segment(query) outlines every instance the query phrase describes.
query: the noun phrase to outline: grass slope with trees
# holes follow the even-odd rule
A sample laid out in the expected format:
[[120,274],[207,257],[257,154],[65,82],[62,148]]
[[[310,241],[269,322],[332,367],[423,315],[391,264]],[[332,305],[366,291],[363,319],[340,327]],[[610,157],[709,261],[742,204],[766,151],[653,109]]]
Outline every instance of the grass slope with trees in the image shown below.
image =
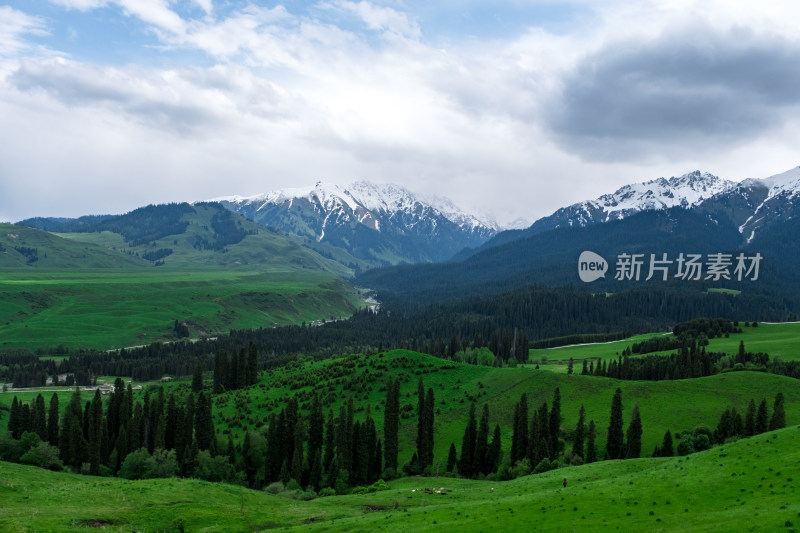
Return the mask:
[[215,204],[149,206],[118,217],[95,217],[89,226],[55,227],[85,232],[56,234],[19,225],[0,224],[0,350],[75,347],[109,349],[175,339],[174,320],[184,323],[192,337],[217,335],[235,329],[266,327],[346,317],[362,305],[363,297],[344,280],[352,270],[299,244],[296,239],[267,230]]

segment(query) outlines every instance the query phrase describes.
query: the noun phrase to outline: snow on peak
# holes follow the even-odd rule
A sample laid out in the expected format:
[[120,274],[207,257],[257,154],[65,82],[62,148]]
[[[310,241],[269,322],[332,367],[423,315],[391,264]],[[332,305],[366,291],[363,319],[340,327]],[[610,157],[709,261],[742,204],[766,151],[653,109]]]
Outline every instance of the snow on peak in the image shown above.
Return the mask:
[[359,221],[370,220],[370,225],[378,229],[378,223],[369,214],[390,214],[398,212],[417,212],[432,208],[434,215],[440,215],[461,227],[470,231],[481,228],[495,231],[500,228],[490,217],[472,215],[457,207],[450,199],[438,196],[428,199],[424,199],[401,186],[389,183],[379,184],[366,181],[357,181],[345,187],[320,181],[313,186],[281,189],[250,197],[232,196],[217,199],[217,201],[226,201],[240,205],[254,205],[258,211],[269,205],[291,204],[298,199],[305,199],[320,207],[326,214],[343,207],[355,214]]
[[786,195],[794,197],[800,194],[800,165],[790,170],[761,180],[763,184],[769,188],[768,198],[772,198],[780,195]]
[[604,195],[593,201],[584,202],[584,206],[602,210],[606,213],[606,219],[623,218],[627,213],[648,210],[666,209],[673,207],[682,207],[686,208],[698,205],[712,196],[730,189],[734,186],[734,182],[722,179],[709,173],[698,170],[678,177],[662,178],[636,184],[627,185],[610,194]]

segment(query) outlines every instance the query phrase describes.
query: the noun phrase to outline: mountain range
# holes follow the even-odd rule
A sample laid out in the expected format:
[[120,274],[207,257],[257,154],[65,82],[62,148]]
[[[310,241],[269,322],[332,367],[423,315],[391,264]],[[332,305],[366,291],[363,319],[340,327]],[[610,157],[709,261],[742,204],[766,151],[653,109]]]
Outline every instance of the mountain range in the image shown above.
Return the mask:
[[310,187],[281,189],[250,197],[234,196],[217,198],[213,200],[261,225],[303,237],[311,243],[325,243],[345,250],[357,259],[367,261],[371,266],[411,263],[445,261],[464,248],[476,248],[501,230],[493,220],[466,212],[446,198],[437,197],[426,199],[400,186],[391,184],[375,184],[359,180],[346,187],[320,182]]
[[[591,250],[607,258],[612,270],[615,266],[613,258],[621,254],[640,254],[647,259],[653,254],[671,254],[673,261],[681,254],[746,253],[749,258],[761,253],[763,260],[759,282],[744,286],[728,279],[697,280],[694,287],[781,291],[793,297],[800,294],[800,246],[796,243],[800,230],[800,219],[795,215],[800,207],[800,171],[799,167],[765,179],[752,179],[737,183],[698,171],[677,177],[630,185],[595,200],[573,204],[537,221],[526,229],[501,232],[479,248],[463,252],[446,264],[405,266],[362,273],[357,282],[385,293],[401,293],[414,300],[430,300],[480,292],[495,292],[532,284],[564,284],[578,282],[578,258],[582,251]],[[633,283],[617,283],[608,275],[591,286],[593,290],[613,291],[631,287]]]

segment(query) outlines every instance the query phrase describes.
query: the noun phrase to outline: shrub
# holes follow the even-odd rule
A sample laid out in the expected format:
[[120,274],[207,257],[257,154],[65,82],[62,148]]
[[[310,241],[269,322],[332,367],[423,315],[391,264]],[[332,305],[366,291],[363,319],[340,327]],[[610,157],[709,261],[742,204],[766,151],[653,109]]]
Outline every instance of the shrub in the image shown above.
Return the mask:
[[318,497],[325,497],[332,496],[336,494],[336,492],[333,488],[329,487],[324,487],[326,488],[321,489],[318,494]]
[[276,495],[284,491],[285,487],[281,481],[277,481],[269,484],[265,489],[265,491],[271,494]]

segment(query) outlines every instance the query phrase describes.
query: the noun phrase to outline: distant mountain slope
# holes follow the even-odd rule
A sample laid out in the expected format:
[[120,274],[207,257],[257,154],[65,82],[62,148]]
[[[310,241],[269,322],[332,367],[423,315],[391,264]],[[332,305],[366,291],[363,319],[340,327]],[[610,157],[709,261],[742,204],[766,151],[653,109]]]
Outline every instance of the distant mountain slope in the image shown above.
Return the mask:
[[251,197],[236,196],[216,199],[228,208],[260,224],[316,241],[345,249],[356,258],[386,265],[404,263],[414,263],[446,260],[463,248],[478,246],[497,233],[497,224],[462,211],[448,199],[438,198],[425,200],[404,188],[396,185],[379,185],[361,181],[346,187],[319,182],[314,187],[283,189]]
[[[581,227],[623,219],[643,211],[667,209],[674,207],[689,208],[700,205],[706,200],[716,195],[732,189],[736,184],[709,173],[697,170],[678,177],[660,178],[640,183],[623,186],[612,193],[603,195],[594,200],[583,201],[558,209],[551,215],[539,219],[527,228],[501,232],[481,246],[478,250],[482,250],[553,229],[569,227]],[[469,251],[458,255],[459,260],[471,255]]]
[[582,251],[591,250],[605,257],[610,262],[611,274],[587,287],[591,290],[618,290],[632,286],[628,283],[613,281],[614,258],[621,253],[644,253],[668,253],[674,258],[679,253],[714,253],[736,249],[742,239],[738,231],[733,225],[723,226],[705,215],[681,208],[655,211],[644,211],[620,220],[583,227],[559,228],[539,233],[479,252],[463,261],[429,265],[408,265],[374,270],[363,273],[356,280],[361,285],[373,289],[402,295],[406,299],[429,302],[438,298],[447,299],[498,292],[528,285],[542,285],[555,286],[580,282],[577,276],[578,258]]
[[136,264],[141,266],[158,265],[184,266],[188,268],[207,268],[248,266],[262,268],[284,267],[290,270],[311,269],[330,272],[343,277],[352,276],[352,270],[338,262],[325,257],[305,246],[295,238],[258,225],[216,203],[201,203],[194,206],[184,203],[146,206],[122,215],[99,217],[83,217],[79,219],[58,219],[40,218],[21,221],[17,227],[30,225],[58,231],[64,240],[98,246],[122,256],[144,259]]
[[24,269],[34,268],[139,268],[147,265],[146,261],[136,257],[91,244],[76,242],[42,230],[18,225],[0,224],[0,268]]

